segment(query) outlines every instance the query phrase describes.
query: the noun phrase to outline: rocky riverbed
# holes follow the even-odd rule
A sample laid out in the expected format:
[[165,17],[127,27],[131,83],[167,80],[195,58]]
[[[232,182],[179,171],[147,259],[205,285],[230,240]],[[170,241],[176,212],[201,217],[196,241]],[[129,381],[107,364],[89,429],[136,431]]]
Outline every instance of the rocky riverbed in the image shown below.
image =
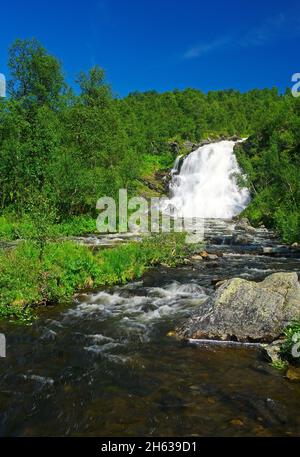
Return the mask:
[[236,277],[254,285],[277,273],[287,273],[293,285],[300,270],[300,258],[298,249],[279,245],[275,235],[262,227],[250,233],[251,242],[237,244],[236,237],[245,235],[246,230],[236,227],[236,221],[210,220],[205,224],[206,252],[197,252],[182,265],[176,268],[161,267],[148,272],[140,281],[78,295],[72,305],[42,309],[39,318],[33,325],[25,327],[2,321],[0,331],[7,337],[7,357],[0,363],[0,435],[23,436],[47,435],[148,436],[287,436],[300,434],[300,384],[289,380],[271,366],[265,352],[255,344],[214,345],[209,342],[202,345],[196,345],[167,335],[175,328],[183,328],[193,315]]

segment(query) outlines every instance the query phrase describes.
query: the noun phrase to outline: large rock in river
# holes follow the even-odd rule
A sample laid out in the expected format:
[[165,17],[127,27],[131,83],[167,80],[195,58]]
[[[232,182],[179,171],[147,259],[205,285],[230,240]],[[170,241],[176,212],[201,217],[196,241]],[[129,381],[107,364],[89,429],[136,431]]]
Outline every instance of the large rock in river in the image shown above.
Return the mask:
[[278,338],[287,324],[293,320],[300,319],[300,285],[296,273],[274,273],[261,282],[248,281],[240,278],[235,278],[225,281],[209,299],[204,303],[200,307],[182,327],[176,330],[180,337],[186,338],[201,339],[205,338],[227,340],[250,341],[262,341],[269,342]]

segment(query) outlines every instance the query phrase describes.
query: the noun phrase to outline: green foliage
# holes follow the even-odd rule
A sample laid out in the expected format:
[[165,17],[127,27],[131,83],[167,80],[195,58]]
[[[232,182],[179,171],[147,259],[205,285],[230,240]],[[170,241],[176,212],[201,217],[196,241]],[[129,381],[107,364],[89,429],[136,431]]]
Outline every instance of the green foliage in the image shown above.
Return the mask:
[[38,249],[31,242],[23,243],[12,250],[8,251],[0,251],[0,301],[1,313],[8,313],[7,306],[11,306],[11,310],[13,314],[20,313],[28,303],[37,303],[39,300],[39,263]]
[[16,40],[9,51],[9,60],[8,64],[12,78],[9,82],[9,90],[12,97],[25,103],[29,106],[41,104],[55,104],[63,87],[63,76],[61,71],[60,64],[53,56],[49,55],[36,39],[31,40]]
[[56,213],[55,209],[51,207],[49,200],[42,194],[33,195],[32,194],[27,204],[27,211],[30,215],[32,223],[32,229],[27,237],[27,239],[33,240],[39,248],[39,254],[40,258],[43,256],[44,250],[47,242],[50,238],[52,234],[52,226],[55,221],[56,217]]
[[274,368],[280,371],[285,371],[287,369],[288,365],[289,364],[285,361],[281,360],[275,360],[277,361],[273,361],[271,364],[273,367]]
[[0,320],[4,320],[3,319],[25,324],[30,324],[35,318],[35,317],[31,308],[29,307],[21,307],[17,305],[1,305],[0,303]]
[[274,218],[276,226],[281,235],[283,240],[287,242],[300,241],[300,211],[297,212],[289,209],[290,208],[279,207],[275,213]]
[[15,237],[14,224],[8,220],[5,216],[0,216],[0,240],[13,240]]
[[292,354],[292,349],[295,344],[300,343],[300,322],[296,321],[287,326],[284,332],[285,339],[283,344],[281,345],[280,352],[281,357],[285,360],[295,363],[299,363],[299,359],[296,359]]
[[64,221],[75,215],[85,214],[95,216],[96,199],[104,195],[116,197],[120,187],[127,187],[130,192],[135,190],[135,179],[139,176],[141,161],[136,151],[130,144],[117,103],[104,79],[104,71],[98,67],[92,68],[87,74],[81,73],[78,79],[81,91],[80,95],[76,96],[66,88],[58,61],[46,52],[36,40],[17,40],[9,51],[9,65],[12,78],[10,82],[10,99],[0,100],[0,212],[11,208],[22,218],[35,199],[39,207],[41,201],[48,201],[48,205],[56,214],[59,221]]
[[86,215],[74,216],[63,222],[59,223],[54,223],[53,218],[53,214],[43,213],[42,220],[36,221],[35,216],[38,216],[38,211],[35,210],[35,214],[26,214],[21,219],[11,214],[0,216],[0,241],[10,241],[20,239],[32,240],[37,242],[41,240],[45,242],[50,239],[54,239],[66,236],[78,236],[95,233],[97,232],[96,223],[96,218]]
[[287,93],[280,101],[274,113],[269,113],[268,117],[251,137],[246,142],[239,145],[236,149],[238,159],[247,176],[247,185],[252,189],[253,199],[245,213],[254,224],[263,223],[268,226],[273,227],[279,232],[283,240],[287,242],[300,241],[300,115],[300,102]]
[[269,112],[275,113],[280,102],[280,98],[276,89],[254,90],[244,94],[233,90],[214,91],[206,94],[194,89],[187,89],[182,91],[177,90],[160,94],[154,91],[142,93],[134,92],[122,100],[117,101],[132,145],[144,154],[154,154],[161,155],[171,150],[167,141],[176,138],[177,143],[185,139],[196,142],[208,138],[217,138],[230,135],[247,136],[261,126],[261,119],[267,119]]
[[81,215],[79,216],[74,216],[68,220],[55,226],[54,229],[57,235],[62,236],[77,236],[95,233],[97,231],[96,224],[96,219],[88,215]]
[[67,302],[72,299],[74,292],[81,289],[121,283],[141,276],[146,269],[160,263],[166,263],[172,266],[184,258],[186,247],[183,234],[173,234],[146,239],[143,243],[132,243],[101,251],[95,255],[87,247],[71,242],[47,243],[44,248],[43,256],[41,258],[39,247],[31,241],[22,242],[14,249],[7,251],[0,251],[0,318],[8,318],[26,321],[33,317],[32,308],[38,305],[61,302]]
[[70,299],[75,291],[90,286],[99,273],[99,268],[96,259],[88,248],[71,242],[65,242],[63,243],[51,243],[46,246],[43,260],[41,264],[40,283],[40,288],[41,300],[45,303],[53,303]]
[[144,154],[142,159],[143,161],[143,175],[146,176],[152,173],[161,170],[171,169],[174,162],[174,158],[172,154],[170,153],[166,153],[160,155]]
[[103,69],[98,66],[94,66],[96,67],[91,68],[87,75],[82,71],[78,77],[76,82],[79,84],[81,91],[82,97],[86,105],[94,106],[93,105],[99,106],[109,104],[112,96],[110,88],[105,81],[105,73]]

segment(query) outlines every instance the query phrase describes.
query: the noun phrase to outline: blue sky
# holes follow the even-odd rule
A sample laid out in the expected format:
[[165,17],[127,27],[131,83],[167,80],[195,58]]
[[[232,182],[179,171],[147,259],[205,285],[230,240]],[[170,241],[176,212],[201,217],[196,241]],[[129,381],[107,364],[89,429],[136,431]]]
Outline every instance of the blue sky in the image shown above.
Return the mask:
[[88,69],[96,63],[105,68],[108,80],[112,85],[114,92],[122,96],[134,90],[142,91],[154,89],[160,91],[193,87],[206,91],[227,88],[234,88],[244,91],[250,89],[276,86],[281,90],[291,86],[291,74],[300,71],[299,46],[300,42],[300,5],[298,1],[230,0],[225,1],[167,0],[87,0],[83,1],[53,0],[47,3],[35,0],[14,0],[0,4],[0,72],[6,73],[7,49],[14,39],[36,37],[48,50],[62,61],[67,81],[72,84],[79,71]]

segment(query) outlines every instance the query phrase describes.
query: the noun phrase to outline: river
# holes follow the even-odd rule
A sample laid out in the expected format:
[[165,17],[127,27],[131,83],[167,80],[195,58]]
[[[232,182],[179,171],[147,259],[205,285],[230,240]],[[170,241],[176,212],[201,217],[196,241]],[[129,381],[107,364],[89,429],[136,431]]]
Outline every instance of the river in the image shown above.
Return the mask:
[[[163,267],[147,272],[140,281],[78,295],[72,304],[40,310],[39,319],[30,327],[1,322],[1,331],[7,336],[7,357],[0,360],[0,436],[235,436],[275,436],[300,435],[300,384],[289,381],[268,363],[264,353],[257,348],[196,347],[166,335],[213,291],[217,280],[236,276],[258,280],[275,271],[300,271],[299,253],[278,246],[273,234],[263,229],[257,230],[248,244],[238,243],[233,221],[213,220],[206,223],[206,239],[208,252],[224,253],[217,260],[197,261],[172,269]],[[266,255],[262,252],[266,246],[273,252]]]

